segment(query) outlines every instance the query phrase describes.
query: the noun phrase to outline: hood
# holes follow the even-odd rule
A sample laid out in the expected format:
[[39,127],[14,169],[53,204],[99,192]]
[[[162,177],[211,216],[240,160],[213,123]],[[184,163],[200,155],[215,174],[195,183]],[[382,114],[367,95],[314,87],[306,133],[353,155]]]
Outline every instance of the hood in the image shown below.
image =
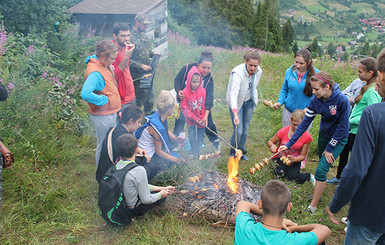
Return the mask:
[[338,96],[339,93],[341,93],[339,86],[339,84],[335,83],[334,82],[334,86],[333,91],[331,95],[327,100],[327,101],[331,101],[335,99],[334,98]]
[[91,58],[98,59],[95,53],[94,55],[90,56],[87,57],[85,61],[86,64],[88,64]]
[[190,87],[192,76],[196,73],[198,73],[200,76],[200,85],[199,85],[201,88],[202,84],[202,77],[197,67],[193,66],[188,73],[186,82],[186,86],[187,90],[191,93],[194,93],[191,90],[191,85]]

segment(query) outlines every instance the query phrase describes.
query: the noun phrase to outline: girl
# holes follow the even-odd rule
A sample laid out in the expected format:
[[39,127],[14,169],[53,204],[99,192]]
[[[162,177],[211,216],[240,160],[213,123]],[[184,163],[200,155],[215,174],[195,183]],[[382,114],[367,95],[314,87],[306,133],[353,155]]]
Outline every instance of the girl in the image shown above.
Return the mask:
[[[311,181],[314,185],[315,180],[313,175],[308,173],[300,173],[300,169],[301,161],[304,160],[308,151],[310,143],[313,139],[309,133],[305,132],[293,146],[290,150],[276,156],[272,159],[277,163],[276,170],[276,174],[283,174],[290,180],[295,180],[297,183],[302,184],[306,181]],[[295,110],[291,115],[290,120],[292,125],[284,127],[277,132],[267,143],[267,145],[272,153],[276,153],[278,149],[276,145],[278,143],[278,147],[286,144],[290,139],[294,133],[297,127],[301,122],[305,116],[305,112],[302,110]],[[280,160],[280,156],[286,156],[290,161],[292,165],[286,165]]]
[[[103,143],[98,167],[97,166],[96,178],[98,182],[102,179],[109,168],[115,164],[118,160],[118,152],[117,148],[116,141],[118,137],[124,134],[133,134],[141,125],[144,116],[142,111],[136,106],[132,105],[128,105],[123,111],[124,112],[119,113],[118,118],[120,124],[113,128],[108,131]],[[142,156],[136,156],[136,162],[139,164],[145,164],[143,163],[148,162],[152,159],[147,155],[145,150],[138,148],[138,154]],[[109,143],[107,142],[111,142],[109,147]]]
[[344,168],[348,162],[350,152],[353,146],[354,141],[356,136],[359,122],[361,118],[362,113],[365,108],[371,104],[380,103],[382,98],[375,89],[375,82],[377,78],[376,59],[372,57],[370,57],[361,60],[357,69],[357,74],[362,82],[367,82],[361,89],[360,93],[354,100],[355,105],[349,118],[350,130],[347,144],[342,152],[340,156],[339,164],[336,177],[326,181],[327,183],[334,184],[338,184],[340,179],[341,174]]
[[[227,86],[226,100],[229,108],[234,130],[231,139],[231,145],[236,148],[242,150],[243,154],[241,159],[247,161],[249,160],[246,155],[245,145],[248,133],[248,130],[254,109],[258,101],[258,93],[256,88],[262,75],[262,69],[260,68],[261,56],[256,50],[250,50],[243,56],[244,62],[233,69],[230,75],[228,87]],[[235,151],[231,148],[230,156],[235,155]]]
[[[213,77],[211,72],[213,64],[213,57],[211,51],[202,51],[201,56],[198,63],[192,63],[187,65],[181,69],[177,75],[174,80],[174,88],[178,96],[177,97],[178,101],[180,102],[184,100],[185,96],[182,90],[186,87],[187,76],[190,70],[194,67],[198,68],[203,80],[203,84],[202,87],[206,89],[205,114],[205,126],[211,129],[213,132],[205,128],[205,132],[208,138],[213,144],[216,151],[220,151],[219,139],[217,135],[216,136],[217,131],[215,123],[213,122],[211,110],[213,106],[214,88],[214,82]],[[184,131],[185,119],[184,115],[181,112],[179,119],[176,119],[173,133],[178,136],[180,133]]]
[[205,109],[205,105],[206,93],[205,89],[201,87],[202,79],[198,69],[196,67],[192,67],[189,72],[187,78],[187,85],[182,91],[185,97],[181,104],[181,108],[186,120],[188,127],[188,134],[191,144],[192,155],[195,157],[199,157],[200,147],[202,145],[204,138],[204,128],[206,124]]
[[295,64],[286,70],[284,81],[279,97],[278,101],[272,107],[277,110],[283,105],[285,105],[282,114],[282,126],[284,127],[290,125],[290,116],[293,111],[297,109],[301,109],[304,110],[308,105],[312,96],[312,90],[311,86],[310,77],[314,75],[318,72],[318,69],[314,68],[312,61],[312,55],[310,49],[305,48],[298,50],[294,56],[295,60]]
[[331,76],[326,72],[322,71],[311,77],[311,85],[313,93],[315,96],[311,98],[309,105],[306,111],[305,118],[300,124],[287,144],[279,147],[278,152],[286,151],[291,148],[303,134],[314,119],[317,113],[321,115],[320,129],[318,143],[318,154],[320,159],[315,174],[316,179],[312,201],[307,210],[313,213],[315,212],[319,201],[326,185],[326,175],[330,167],[342,151],[347,142],[349,131],[349,101],[347,97],[341,93],[338,84],[334,82]]

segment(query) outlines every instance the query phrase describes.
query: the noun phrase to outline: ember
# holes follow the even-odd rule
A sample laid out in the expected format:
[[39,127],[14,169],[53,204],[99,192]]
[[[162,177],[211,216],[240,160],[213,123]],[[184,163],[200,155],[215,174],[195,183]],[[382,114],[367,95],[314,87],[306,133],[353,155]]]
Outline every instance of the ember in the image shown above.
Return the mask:
[[185,217],[190,217],[198,215],[212,220],[224,222],[222,224],[227,226],[235,224],[235,208],[238,201],[243,200],[255,203],[260,199],[260,189],[255,185],[241,178],[239,180],[238,187],[238,191],[234,194],[227,185],[227,177],[225,174],[215,171],[202,171],[189,176],[203,176],[200,182],[193,183],[188,181],[179,186],[180,191],[176,191],[175,195],[170,196],[168,201],[173,211],[179,212]]

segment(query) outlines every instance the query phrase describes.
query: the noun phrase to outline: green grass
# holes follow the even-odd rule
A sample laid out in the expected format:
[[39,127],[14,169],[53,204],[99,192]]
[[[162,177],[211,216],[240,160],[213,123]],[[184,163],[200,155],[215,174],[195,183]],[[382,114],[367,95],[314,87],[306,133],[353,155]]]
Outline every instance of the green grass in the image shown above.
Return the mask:
[[[35,153],[33,160],[17,154],[17,149],[29,149],[30,145],[19,140],[13,142],[17,160],[12,168],[3,171],[3,196],[0,223],[1,227],[0,240],[1,244],[144,244],[233,244],[233,230],[228,228],[215,228],[210,226],[211,222],[201,217],[190,219],[168,210],[166,206],[150,212],[142,219],[137,219],[130,227],[109,227],[98,214],[97,199],[97,184],[95,178],[94,150],[96,141],[93,131],[88,132],[87,128],[93,128],[88,116],[85,102],[75,108],[80,111],[83,120],[88,126],[80,136],[66,130],[49,127],[54,133],[50,132],[49,137],[42,137],[38,133],[32,144],[43,145],[44,150],[38,149],[51,162],[41,162]],[[173,89],[173,77],[186,64],[198,60],[201,50],[208,49],[212,51],[215,59],[213,71],[215,83],[215,99],[213,117],[221,136],[229,141],[232,131],[230,117],[227,106],[224,102],[229,73],[233,67],[243,62],[242,56],[246,49],[242,48],[230,50],[212,47],[197,47],[188,45],[183,38],[178,39],[172,35],[169,44],[169,57],[160,63],[155,78],[155,96],[162,89]],[[266,168],[252,177],[246,171],[257,162],[270,155],[265,143],[281,126],[281,111],[275,111],[259,103],[252,119],[246,147],[249,151],[250,162],[241,162],[239,175],[260,186],[273,177]],[[293,210],[286,216],[299,224],[320,223],[330,226],[333,231],[328,244],[341,244],[344,237],[343,226],[332,225],[323,211],[332,197],[335,187],[328,185],[315,215],[309,215],[302,211],[311,203],[307,196],[312,194],[313,186],[309,183],[299,185],[285,180],[292,193]],[[263,53],[262,63],[263,75],[258,88],[260,99],[277,100],[282,83],[285,71],[293,62],[292,55]],[[205,162],[190,162],[188,166],[182,169],[173,169],[157,178],[158,183],[166,183],[178,184],[184,181],[186,175],[198,169],[213,169],[226,172],[228,147],[222,144],[222,158]],[[356,63],[335,63],[326,59],[320,59],[314,62],[317,68],[328,71],[344,89],[355,76]],[[315,139],[311,145],[309,160],[305,172],[314,173],[317,165],[316,145],[319,117],[313,124],[311,133]],[[47,127],[45,120],[34,120],[35,128],[43,128],[43,136]],[[212,145],[206,140],[206,152],[212,151]],[[345,207],[339,217],[347,213]],[[334,167],[328,177],[333,176]],[[170,119],[171,129],[173,123]]]

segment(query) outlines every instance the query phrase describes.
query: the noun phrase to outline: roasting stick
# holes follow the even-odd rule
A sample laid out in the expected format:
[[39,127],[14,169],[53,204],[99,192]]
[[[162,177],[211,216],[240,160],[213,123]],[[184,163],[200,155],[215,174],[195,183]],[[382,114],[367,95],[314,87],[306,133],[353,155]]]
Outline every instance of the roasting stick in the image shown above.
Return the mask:
[[146,74],[143,76],[133,80],[134,81],[139,80],[144,78],[148,78],[152,76],[152,75],[153,74],[149,73],[147,74]]
[[217,136],[218,136],[218,138],[232,149],[236,151],[236,153],[239,157],[239,158],[243,155],[242,151],[238,149],[235,147],[234,147],[229,143],[222,137],[217,133],[213,131],[213,130],[208,127],[204,127],[207,129],[211,132]]

